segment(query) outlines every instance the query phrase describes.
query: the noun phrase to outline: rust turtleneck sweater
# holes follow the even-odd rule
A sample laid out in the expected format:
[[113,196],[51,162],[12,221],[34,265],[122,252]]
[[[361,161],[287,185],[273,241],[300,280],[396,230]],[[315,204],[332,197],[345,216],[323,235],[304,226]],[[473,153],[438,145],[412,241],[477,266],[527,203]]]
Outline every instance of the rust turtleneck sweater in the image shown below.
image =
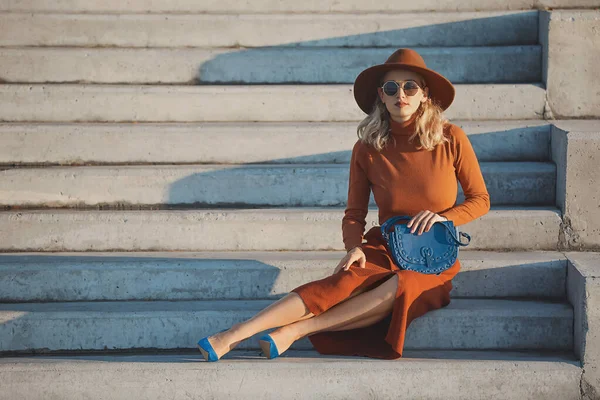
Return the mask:
[[[390,132],[395,140],[390,140],[384,149],[380,152],[358,140],[353,147],[350,164],[347,207],[342,222],[342,234],[346,251],[361,244],[365,230],[369,199],[371,190],[379,210],[379,225],[392,216],[401,215],[415,216],[420,211],[429,210],[447,218],[457,226],[467,223],[487,213],[490,208],[490,199],[477,159],[470,142],[464,131],[456,125],[449,123],[444,127],[444,133],[451,141],[437,145],[433,151],[417,150],[419,142],[416,136],[411,143],[408,139],[415,131],[415,114],[406,122],[397,122],[390,118]],[[457,177],[463,189],[465,201],[459,205],[455,204],[458,192]]]

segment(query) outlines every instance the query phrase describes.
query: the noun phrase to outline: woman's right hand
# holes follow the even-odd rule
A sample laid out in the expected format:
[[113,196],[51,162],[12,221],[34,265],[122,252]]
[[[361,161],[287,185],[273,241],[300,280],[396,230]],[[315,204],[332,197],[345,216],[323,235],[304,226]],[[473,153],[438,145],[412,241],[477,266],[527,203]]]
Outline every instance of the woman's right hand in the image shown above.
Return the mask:
[[366,268],[366,257],[361,247],[357,246],[348,251],[348,252],[336,267],[334,271],[334,274],[338,272],[343,268],[346,272],[354,262],[358,261],[361,268]]

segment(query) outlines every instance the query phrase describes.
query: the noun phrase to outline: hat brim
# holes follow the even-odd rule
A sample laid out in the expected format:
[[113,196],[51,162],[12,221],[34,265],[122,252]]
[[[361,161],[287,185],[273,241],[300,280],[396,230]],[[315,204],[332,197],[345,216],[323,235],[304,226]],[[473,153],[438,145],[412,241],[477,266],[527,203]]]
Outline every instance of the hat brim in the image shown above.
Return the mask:
[[366,114],[370,114],[377,95],[377,89],[381,76],[390,70],[403,69],[409,70],[418,73],[424,78],[429,89],[429,97],[435,102],[444,110],[448,108],[454,100],[455,94],[455,89],[452,83],[442,75],[432,70],[412,65],[393,63],[388,64],[382,64],[367,68],[359,74],[354,83],[354,96],[356,101],[359,106]]

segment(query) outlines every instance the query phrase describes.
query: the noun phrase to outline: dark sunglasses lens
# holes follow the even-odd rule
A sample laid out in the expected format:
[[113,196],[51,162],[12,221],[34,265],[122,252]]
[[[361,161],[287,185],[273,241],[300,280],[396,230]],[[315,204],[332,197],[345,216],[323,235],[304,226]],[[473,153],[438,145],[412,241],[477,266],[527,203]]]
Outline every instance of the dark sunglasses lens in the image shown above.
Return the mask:
[[414,81],[408,81],[404,84],[403,89],[406,94],[406,95],[411,96],[415,95],[418,91],[419,87]]
[[[408,81],[403,84],[403,90],[407,96],[412,96],[416,94],[420,88],[416,82],[412,81]],[[392,81],[386,81],[383,86],[383,90],[386,95],[393,96],[397,94],[399,86],[396,82]]]
[[386,95],[392,96],[396,94],[398,90],[398,84],[392,81],[386,81],[383,86],[383,90]]

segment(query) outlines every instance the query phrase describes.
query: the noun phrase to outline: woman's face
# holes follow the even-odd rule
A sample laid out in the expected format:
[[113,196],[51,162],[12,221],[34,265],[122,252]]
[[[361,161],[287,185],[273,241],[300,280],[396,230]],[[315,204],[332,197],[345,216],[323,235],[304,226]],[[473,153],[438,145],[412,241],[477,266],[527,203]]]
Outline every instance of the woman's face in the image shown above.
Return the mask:
[[414,96],[407,96],[405,92],[400,87],[395,95],[390,96],[384,93],[380,85],[378,89],[378,95],[387,108],[392,119],[400,122],[408,120],[419,107],[420,103],[427,101],[429,88],[422,89],[425,87],[425,80],[418,74],[412,71],[398,69],[389,71],[384,75],[383,80],[384,83],[389,80],[393,80],[402,86],[406,80],[414,80],[421,87]]

